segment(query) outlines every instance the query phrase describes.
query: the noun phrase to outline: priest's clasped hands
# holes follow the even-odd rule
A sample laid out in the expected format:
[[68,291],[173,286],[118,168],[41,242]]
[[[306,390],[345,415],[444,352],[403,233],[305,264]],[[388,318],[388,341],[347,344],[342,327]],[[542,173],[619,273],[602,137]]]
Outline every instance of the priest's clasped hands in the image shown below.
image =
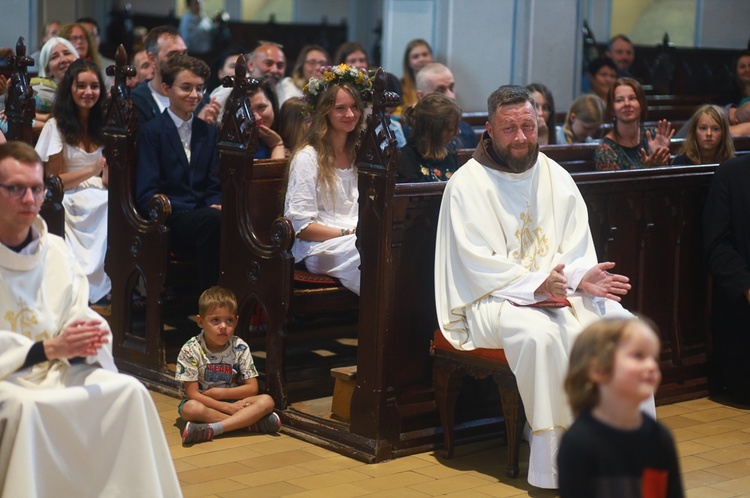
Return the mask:
[[[612,262],[603,262],[594,266],[586,272],[578,286],[580,290],[592,296],[610,299],[619,302],[624,295],[631,289],[629,278],[623,275],[613,274],[608,271],[616,265]],[[548,277],[537,289],[537,293],[546,293],[557,299],[567,298],[567,280],[563,273],[565,264],[559,264],[553,268]]]

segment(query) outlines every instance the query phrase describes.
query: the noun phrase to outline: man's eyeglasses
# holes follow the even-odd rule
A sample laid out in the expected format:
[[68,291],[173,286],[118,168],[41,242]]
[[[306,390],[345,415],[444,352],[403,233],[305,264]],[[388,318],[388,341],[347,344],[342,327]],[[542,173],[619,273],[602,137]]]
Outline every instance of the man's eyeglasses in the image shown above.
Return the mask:
[[30,189],[35,200],[39,200],[43,198],[46,190],[46,185],[35,185],[30,187],[18,185],[10,185],[0,184],[0,187],[6,190],[6,191],[10,197],[15,199],[19,199],[23,198],[28,190]]

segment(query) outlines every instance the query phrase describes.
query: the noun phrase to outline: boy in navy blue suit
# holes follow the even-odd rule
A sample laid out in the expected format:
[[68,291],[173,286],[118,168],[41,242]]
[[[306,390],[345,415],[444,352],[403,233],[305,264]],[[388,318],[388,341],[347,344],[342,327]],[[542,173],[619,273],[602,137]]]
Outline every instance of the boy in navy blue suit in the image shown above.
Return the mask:
[[219,252],[221,213],[221,193],[217,173],[218,165],[217,128],[193,115],[203,95],[204,84],[210,73],[208,66],[204,62],[184,54],[174,53],[161,65],[162,89],[169,98],[169,107],[160,115],[145,124],[138,137],[136,176],[136,201],[140,212],[146,213],[149,200],[156,193],[166,194],[171,203],[172,213],[167,222],[170,229],[170,247],[173,252],[195,256],[198,263],[198,276],[200,288],[205,289],[217,283],[219,268]]

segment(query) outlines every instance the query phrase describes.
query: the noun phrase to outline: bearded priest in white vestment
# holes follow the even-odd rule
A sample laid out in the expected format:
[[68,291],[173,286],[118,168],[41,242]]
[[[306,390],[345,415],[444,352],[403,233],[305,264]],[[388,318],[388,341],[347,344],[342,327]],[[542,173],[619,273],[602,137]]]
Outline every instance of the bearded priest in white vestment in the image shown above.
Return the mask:
[[564,431],[572,422],[572,416],[563,387],[569,352],[576,337],[586,325],[604,316],[632,316],[618,303],[630,288],[627,277],[608,273],[615,263],[598,263],[588,225],[587,208],[572,178],[563,168],[539,151],[537,140],[537,114],[532,94],[520,86],[502,86],[489,97],[487,129],[471,160],[454,173],[445,190],[441,206],[436,245],[435,280],[437,314],[442,333],[456,349],[502,348],[516,377],[526,415],[531,429],[528,483],[541,488],[557,488],[557,446]]
[[148,391],[135,378],[117,373],[110,349],[111,334],[107,322],[88,307],[88,281],[62,238],[47,233],[47,226],[38,213],[44,197],[43,169],[41,161],[33,148],[18,141],[0,145],[0,496],[15,497],[37,496],[116,497],[124,496],[179,497],[181,492],[159,417]]

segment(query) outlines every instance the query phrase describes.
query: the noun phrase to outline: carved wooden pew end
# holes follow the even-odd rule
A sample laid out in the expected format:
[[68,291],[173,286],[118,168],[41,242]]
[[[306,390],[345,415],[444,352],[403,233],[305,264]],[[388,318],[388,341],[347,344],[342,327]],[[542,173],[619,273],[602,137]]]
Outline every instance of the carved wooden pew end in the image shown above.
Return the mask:
[[449,343],[438,328],[435,332],[430,348],[430,353],[433,357],[433,386],[444,433],[446,457],[452,458],[454,450],[454,439],[455,405],[464,378],[468,375],[477,379],[491,377],[499,388],[506,431],[506,440],[508,448],[508,462],[505,473],[514,479],[519,473],[519,453],[522,430],[526,419],[515,377],[510,369],[503,349],[478,349],[471,351],[458,351]]

